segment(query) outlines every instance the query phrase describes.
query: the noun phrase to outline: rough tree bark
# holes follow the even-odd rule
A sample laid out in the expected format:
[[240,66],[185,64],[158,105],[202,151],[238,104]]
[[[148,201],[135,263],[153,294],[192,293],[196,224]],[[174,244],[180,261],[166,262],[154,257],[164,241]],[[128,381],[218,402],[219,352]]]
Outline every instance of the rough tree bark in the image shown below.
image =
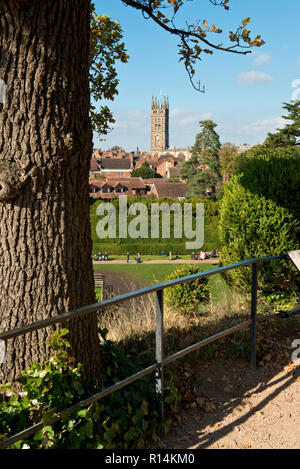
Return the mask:
[[[0,77],[6,84],[6,99],[4,104],[0,104],[0,331],[11,329],[43,318],[60,314],[95,301],[91,255],[91,239],[89,217],[88,171],[92,145],[92,136],[89,118],[89,97],[88,64],[90,0],[0,0]],[[0,381],[12,380],[33,360],[44,360],[47,355],[46,341],[49,336],[49,330],[42,330],[7,342],[7,362],[1,366]],[[71,344],[77,360],[84,363],[87,375],[96,378],[99,374],[100,359],[96,315],[86,319],[73,321],[69,324]]]

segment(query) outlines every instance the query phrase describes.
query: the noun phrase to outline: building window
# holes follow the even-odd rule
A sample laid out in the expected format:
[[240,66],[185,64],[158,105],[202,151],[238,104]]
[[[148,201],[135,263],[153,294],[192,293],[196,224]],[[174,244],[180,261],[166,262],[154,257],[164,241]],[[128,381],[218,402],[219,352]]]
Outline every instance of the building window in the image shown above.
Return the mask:
[[118,172],[118,177],[123,177],[124,176],[124,172],[122,171],[120,172]]

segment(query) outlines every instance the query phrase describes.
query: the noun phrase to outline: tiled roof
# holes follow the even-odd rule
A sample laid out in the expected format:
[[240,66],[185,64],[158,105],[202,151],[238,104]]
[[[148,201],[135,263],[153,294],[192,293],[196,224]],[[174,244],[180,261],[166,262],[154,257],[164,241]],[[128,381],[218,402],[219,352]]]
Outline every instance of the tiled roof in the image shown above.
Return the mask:
[[151,165],[153,168],[157,168],[158,164],[159,164],[157,160],[153,159],[149,159],[149,158],[145,161],[148,161],[150,167]]
[[179,166],[173,168],[169,168],[169,173],[170,177],[180,177],[181,169],[181,167]]
[[108,180],[109,184],[113,185],[113,187],[115,187],[119,184],[121,184],[129,188],[136,189],[145,188],[145,184],[142,178],[135,177],[129,178],[122,177],[118,178],[116,178],[110,177]]
[[[144,183],[142,178],[125,178],[122,177],[118,178],[108,178],[105,180],[89,180],[90,190],[96,188],[100,189],[96,192],[90,192],[90,197],[97,199],[99,198],[104,199],[110,199],[115,197],[119,197],[123,195],[130,196],[137,195],[133,192],[138,189],[145,189],[146,187]],[[104,193],[100,190],[105,186],[112,188],[111,192]],[[125,188],[125,192],[116,192],[116,187]],[[146,194],[142,194],[140,195],[146,196]]]
[[166,180],[162,178],[147,178],[143,180],[144,184],[147,185],[151,185],[155,182],[157,183],[161,183],[166,182]]
[[101,169],[108,170],[130,170],[131,168],[131,162],[130,158],[115,159],[115,158],[110,159],[105,158],[107,159],[102,159],[100,162]]
[[91,158],[90,163],[90,170],[93,171],[99,171],[99,168],[98,163],[96,158]]
[[186,195],[190,190],[186,184],[185,183],[165,182],[165,181],[162,183],[158,183],[154,182],[153,184],[155,187],[157,194],[158,198],[166,197],[175,198],[181,197],[185,197]]
[[171,153],[165,153],[165,154],[160,156],[159,159],[161,161],[163,161],[170,158],[173,159],[176,157]]
[[98,187],[100,189],[105,185],[107,181],[105,180],[93,179],[89,181],[89,185],[92,186]]

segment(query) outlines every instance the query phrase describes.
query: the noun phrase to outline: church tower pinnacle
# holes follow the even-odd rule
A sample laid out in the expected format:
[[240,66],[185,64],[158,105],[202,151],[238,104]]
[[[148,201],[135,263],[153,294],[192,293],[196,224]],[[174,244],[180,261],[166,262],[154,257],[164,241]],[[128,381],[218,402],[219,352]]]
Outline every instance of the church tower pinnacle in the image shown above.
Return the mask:
[[158,101],[157,97],[152,96],[151,117],[151,154],[159,153],[165,151],[169,146],[169,102],[168,97],[164,97],[162,101]]

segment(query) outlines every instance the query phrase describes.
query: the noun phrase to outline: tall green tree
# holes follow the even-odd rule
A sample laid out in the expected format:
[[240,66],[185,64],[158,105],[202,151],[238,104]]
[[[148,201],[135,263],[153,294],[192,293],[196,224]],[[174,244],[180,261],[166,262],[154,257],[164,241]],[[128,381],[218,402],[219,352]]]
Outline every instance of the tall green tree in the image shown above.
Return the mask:
[[[91,0],[0,0],[0,79],[6,83],[6,100],[0,107],[0,331],[11,329],[51,316],[58,315],[95,302],[93,276],[91,231],[89,217],[89,190],[88,179],[90,158],[93,148],[90,97],[91,92],[109,93],[110,80],[101,75],[101,64],[105,66],[106,48],[99,58],[99,65],[91,82],[91,53],[97,58],[97,48],[91,38]],[[180,39],[179,55],[191,79],[195,75],[195,65],[204,53],[211,54],[214,50],[243,54],[251,52],[244,49],[264,44],[259,35],[252,39],[247,28],[249,17],[242,21],[235,32],[230,31],[227,37],[228,43],[220,45],[221,29],[204,21],[200,22],[194,18],[184,29],[175,27],[175,14],[185,4],[186,0],[122,0],[123,4],[139,11],[167,31]],[[0,366],[1,380],[13,379],[33,360],[44,360],[48,353],[46,343],[49,331],[42,330],[11,340],[7,345],[7,361]],[[70,340],[76,360],[84,363],[86,374],[96,380],[99,376],[100,361],[96,314],[69,322]],[[229,0],[211,0],[212,4],[229,9]],[[114,26],[108,23],[108,40],[114,41],[109,32],[115,33]],[[101,128],[107,124],[96,119],[93,124]],[[217,34],[217,41],[209,40]]]
[[161,178],[161,174],[160,176],[155,170],[150,167],[148,162],[146,161],[145,161],[140,168],[134,169],[131,173],[131,177],[140,177],[144,179],[155,178]]
[[195,143],[192,149],[192,153],[191,158],[182,165],[181,173],[181,177],[187,180],[187,183],[191,189],[191,195],[196,196],[201,196],[205,195],[214,200],[216,199],[220,188],[222,179],[221,174],[221,169],[219,157],[219,151],[221,147],[219,136],[215,130],[217,124],[210,120],[199,121],[201,132],[196,135]]
[[281,129],[277,129],[277,132],[273,134],[269,133],[267,138],[264,143],[265,145],[272,146],[280,146],[284,147],[291,146],[300,145],[300,100],[296,100],[289,103],[283,103],[283,108],[289,113],[281,118],[285,119],[290,122]]
[[231,175],[234,171],[234,162],[238,154],[238,148],[230,142],[225,142],[221,147],[221,148],[219,152],[219,156],[222,174]]

